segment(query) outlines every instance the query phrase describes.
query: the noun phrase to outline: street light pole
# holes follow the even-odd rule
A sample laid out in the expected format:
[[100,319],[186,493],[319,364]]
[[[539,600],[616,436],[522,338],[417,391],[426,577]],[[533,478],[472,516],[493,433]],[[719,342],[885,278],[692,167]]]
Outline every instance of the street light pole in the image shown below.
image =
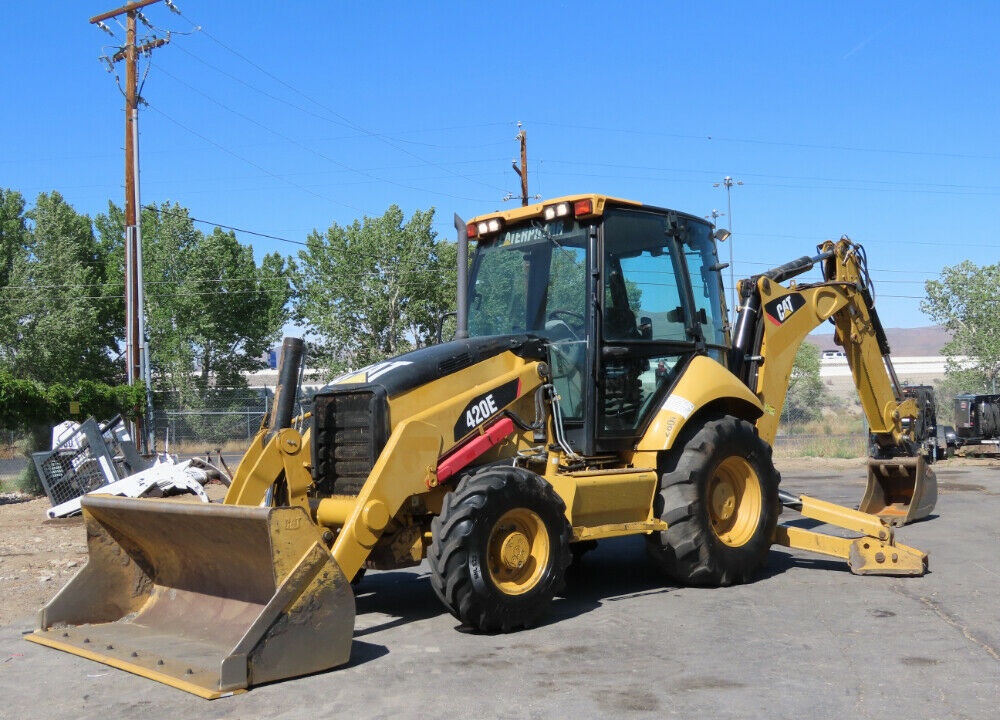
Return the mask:
[[727,222],[730,235],[728,239],[729,245],[729,257],[730,285],[732,297],[732,311],[734,322],[738,307],[738,300],[736,291],[733,252],[733,232],[731,208],[731,189],[734,185],[739,186],[743,185],[742,180],[735,180],[730,176],[727,175],[722,182],[713,184],[713,187],[724,187],[727,195]]

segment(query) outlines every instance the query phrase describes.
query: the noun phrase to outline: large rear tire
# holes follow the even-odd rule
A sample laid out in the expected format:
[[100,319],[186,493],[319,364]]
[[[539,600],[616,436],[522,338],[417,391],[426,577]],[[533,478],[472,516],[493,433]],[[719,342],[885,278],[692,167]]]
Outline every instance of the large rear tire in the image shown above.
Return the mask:
[[449,611],[465,625],[484,632],[509,631],[534,625],[548,609],[556,593],[562,590],[571,556],[569,547],[570,529],[565,517],[565,505],[550,484],[534,473],[515,467],[493,467],[464,478],[453,493],[445,498],[441,514],[432,521],[433,540],[428,555],[433,589]]
[[649,536],[649,552],[674,579],[685,585],[724,586],[749,582],[766,561],[780,509],[778,494],[779,475],[773,465],[771,447],[758,437],[754,427],[746,421],[729,416],[709,420],[685,433],[681,450],[669,455],[656,501],[657,515],[669,525],[666,530]]

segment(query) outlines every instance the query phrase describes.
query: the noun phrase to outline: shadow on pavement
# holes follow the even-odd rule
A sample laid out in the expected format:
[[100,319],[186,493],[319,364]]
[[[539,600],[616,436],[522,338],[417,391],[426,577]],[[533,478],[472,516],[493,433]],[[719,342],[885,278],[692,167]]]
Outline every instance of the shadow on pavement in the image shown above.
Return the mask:
[[[548,625],[592,611],[605,602],[613,602],[644,594],[669,592],[678,588],[646,556],[643,537],[602,540],[598,547],[573,564],[568,571],[565,589],[555,600],[550,611],[538,624]],[[431,588],[429,573],[419,568],[410,571],[368,572],[355,590],[358,615],[378,612],[393,619],[355,631],[355,638],[448,613]]]

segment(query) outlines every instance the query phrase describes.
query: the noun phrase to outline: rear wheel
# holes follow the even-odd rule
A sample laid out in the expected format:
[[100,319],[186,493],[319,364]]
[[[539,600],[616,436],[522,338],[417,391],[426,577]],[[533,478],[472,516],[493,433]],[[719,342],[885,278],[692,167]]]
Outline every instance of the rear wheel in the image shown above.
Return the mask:
[[779,511],[777,489],[780,478],[772,463],[770,446],[758,437],[751,423],[729,416],[710,420],[686,433],[680,453],[673,453],[662,476],[657,504],[658,516],[668,524],[667,530],[650,536],[649,549],[654,558],[677,581],[688,585],[715,586],[748,582],[766,561]]
[[433,541],[428,554],[433,589],[452,614],[465,624],[481,631],[508,631],[533,625],[548,609],[553,598],[564,586],[566,569],[570,562],[569,538],[570,530],[564,514],[565,505],[549,484],[538,476],[521,468],[503,467],[488,469],[464,478],[453,493],[446,497],[441,514],[432,521]]

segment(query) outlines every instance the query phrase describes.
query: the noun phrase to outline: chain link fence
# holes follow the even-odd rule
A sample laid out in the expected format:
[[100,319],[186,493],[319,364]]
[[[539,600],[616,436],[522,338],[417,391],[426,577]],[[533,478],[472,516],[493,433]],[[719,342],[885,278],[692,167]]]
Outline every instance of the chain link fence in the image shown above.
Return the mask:
[[[190,455],[220,448],[232,455],[242,455],[273,404],[274,387],[216,388],[204,394],[184,394],[173,392],[154,393],[154,419],[153,426],[156,451]],[[867,429],[863,414],[858,406],[850,408],[800,414],[788,413],[779,426],[774,445],[776,457],[815,457],[856,458],[867,456]],[[18,433],[0,428],[0,482],[8,488],[27,462],[18,447],[21,437]],[[301,393],[296,413],[309,409],[316,387],[310,387]]]
[[[274,387],[254,387],[250,388],[213,388],[204,393],[154,392],[154,409],[152,427],[157,450],[173,452],[177,449],[190,449],[195,446],[220,447],[238,451],[244,448],[259,430],[263,420],[271,410],[274,400]],[[317,388],[307,388],[299,393],[295,414],[307,411],[311,406],[312,398]]]
[[[270,411],[274,398],[274,386],[213,389],[201,393],[155,392],[152,425],[155,451],[190,456],[221,449],[230,457],[242,455],[251,440],[260,428],[263,420]],[[0,427],[0,493],[16,490],[18,479],[30,461],[26,455],[27,436],[23,433]],[[310,410],[313,396],[318,387],[307,387],[304,391],[300,391],[295,414]],[[81,421],[85,418],[72,418]]]
[[259,429],[263,419],[269,411],[274,397],[273,388],[214,388],[203,394],[174,392],[154,392],[152,429],[157,449],[169,451],[174,448],[192,445],[220,446],[237,442],[247,442]]
[[[193,398],[182,397],[175,393],[157,393],[154,398],[155,415],[154,430],[158,449],[187,448],[191,449],[225,447],[237,452],[245,446],[258,430],[264,417],[270,410],[274,397],[273,386],[235,389],[214,389],[204,396]],[[779,426],[774,446],[778,455],[799,455],[841,457],[863,457],[867,451],[867,428],[859,407],[854,411],[789,413]],[[300,396],[300,405],[295,412],[310,408],[315,388],[308,388]]]
[[848,458],[866,457],[868,450],[868,436],[867,423],[858,406],[850,411],[844,409],[785,413],[778,427],[774,443],[775,457],[815,457]]

